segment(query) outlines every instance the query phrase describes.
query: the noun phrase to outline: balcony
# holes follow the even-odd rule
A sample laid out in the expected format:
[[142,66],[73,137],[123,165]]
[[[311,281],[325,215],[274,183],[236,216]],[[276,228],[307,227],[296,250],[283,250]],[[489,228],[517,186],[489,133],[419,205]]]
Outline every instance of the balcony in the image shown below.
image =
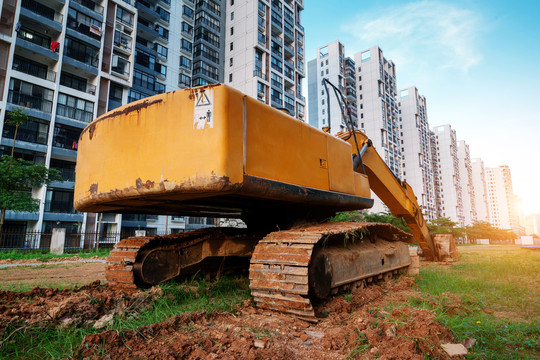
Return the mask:
[[123,33],[117,30],[115,31],[114,40],[114,46],[119,50],[123,52],[128,55],[132,54],[131,53],[132,47],[132,38],[126,34]]
[[[32,121],[32,120],[20,125],[17,130],[17,141],[22,141],[35,144],[43,145],[47,145],[48,129],[49,127],[47,123]],[[4,129],[3,128],[2,136],[9,139],[13,139],[15,135],[15,126],[5,124]],[[46,151],[46,147],[44,150]]]
[[284,24],[284,35],[286,39],[287,41],[287,39],[291,42],[293,42],[295,37],[294,36],[294,31],[293,27],[286,22]]
[[47,67],[33,62],[28,61],[20,57],[15,56],[13,62],[12,69],[23,73],[43,79],[54,82],[56,79],[56,72],[47,69]]
[[264,47],[266,47],[266,36],[264,34],[258,33],[258,43]]
[[93,112],[87,111],[73,107],[68,106],[61,104],[57,104],[57,112],[56,110],[57,115],[84,122],[89,124],[93,119]]
[[271,105],[275,107],[282,107],[282,99],[276,96],[271,96]]
[[85,35],[81,39],[97,47],[101,47],[101,28],[87,24],[79,22],[69,16],[67,23],[67,28],[73,30],[78,33],[70,32],[69,35],[79,38],[79,34]]
[[295,109],[294,104],[290,104],[286,102],[285,103],[285,110],[286,108],[289,112],[291,116],[294,116],[295,112]]
[[[51,60],[54,62],[58,61],[59,57],[58,53],[51,51],[50,47],[51,39],[37,32],[24,29],[25,30],[21,30],[17,33],[16,46],[29,51],[34,54],[38,54]],[[24,57],[28,57],[25,53]]]
[[263,3],[259,2],[258,5],[258,7],[259,15],[264,16],[266,15],[266,7]]
[[74,182],[75,180],[75,169],[63,168],[56,168],[52,166],[50,167],[53,168],[60,172],[60,175],[63,181],[68,182]]
[[305,33],[304,28],[301,24],[297,23],[296,24],[296,25],[301,32],[304,33],[304,31]]
[[21,5],[21,15],[32,19],[38,21],[43,24],[50,28],[60,31],[62,30],[63,15],[59,13],[53,9],[38,2],[34,0],[22,0]]
[[98,71],[99,57],[99,50],[87,47],[86,50],[81,48],[82,43],[78,41],[74,41],[70,38],[66,38],[66,44],[68,39],[74,43],[79,43],[74,46],[64,46],[64,61],[66,61],[66,57],[70,59],[77,60],[75,61],[68,61],[69,64],[76,67],[87,71],[92,74],[97,75]]
[[152,41],[158,38],[160,38],[160,34],[155,30],[149,26],[149,24],[144,23],[140,21],[139,20],[137,27],[138,32],[141,32],[144,38],[148,40]]
[[88,0],[71,0],[70,3],[72,3],[74,2],[83,6],[88,9],[97,13],[101,15],[103,15],[104,11],[104,8],[100,5],[92,1]]
[[46,100],[42,97],[25,94],[13,90],[9,90],[8,97],[8,103],[24,107],[41,111],[48,113],[52,113],[52,101]]
[[297,97],[300,101],[305,103],[306,99],[305,96],[301,95],[301,94],[299,91],[297,94]]
[[153,9],[147,3],[139,1],[136,1],[135,4],[137,9],[139,9],[139,16],[144,16],[145,19],[152,20],[156,20],[160,19],[160,14],[158,13]]
[[267,77],[266,75],[261,68],[255,68],[254,73],[253,71],[253,76],[258,77],[266,81],[267,81]]
[[272,11],[271,19],[272,29],[272,34],[277,36],[281,34],[283,30],[282,20],[281,16]]

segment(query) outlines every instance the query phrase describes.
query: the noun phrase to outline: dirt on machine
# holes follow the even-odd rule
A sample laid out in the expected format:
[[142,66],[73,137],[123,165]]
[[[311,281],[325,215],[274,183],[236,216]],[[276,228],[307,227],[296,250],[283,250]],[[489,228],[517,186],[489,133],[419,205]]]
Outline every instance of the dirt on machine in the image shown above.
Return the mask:
[[[177,216],[198,216],[243,219],[248,228],[213,228],[163,236],[130,238],[121,240],[112,251],[106,265],[107,280],[116,287],[128,291],[152,286],[173,278],[200,273],[218,273],[232,269],[249,269],[250,286],[253,298],[260,307],[291,314],[309,321],[317,321],[312,304],[342,290],[362,287],[379,279],[387,279],[411,266],[408,243],[418,243],[426,260],[438,260],[447,254],[453,239],[436,242],[432,239],[411,187],[396,178],[384,163],[365,134],[354,129],[336,136],[323,132],[224,85],[210,85],[158,95],[126,105],[101,116],[86,127],[80,136],[76,173],[75,206],[78,211],[95,212],[166,214]],[[325,222],[338,211],[360,210],[372,207],[371,190],[383,201],[394,215],[402,217],[411,228],[412,236],[388,224]]]

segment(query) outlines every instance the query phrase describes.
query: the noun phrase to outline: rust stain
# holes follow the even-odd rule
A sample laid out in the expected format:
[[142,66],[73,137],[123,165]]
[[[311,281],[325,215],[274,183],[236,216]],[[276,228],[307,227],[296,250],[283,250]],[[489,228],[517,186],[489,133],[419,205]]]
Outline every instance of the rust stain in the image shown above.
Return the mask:
[[126,114],[143,109],[155,104],[160,103],[164,100],[159,98],[157,99],[147,99],[133,103],[132,105],[127,105],[122,108],[118,110],[109,112],[106,114],[98,118],[88,126],[82,131],[80,137],[87,131],[91,132],[90,139],[92,139],[96,124],[106,119]]
[[144,183],[143,182],[140,177],[136,181],[136,188],[139,190],[143,189],[143,188],[148,190],[154,187],[155,183],[155,182],[148,180]]
[[98,185],[97,183],[90,185],[89,191],[91,195],[95,195],[97,193],[98,189]]

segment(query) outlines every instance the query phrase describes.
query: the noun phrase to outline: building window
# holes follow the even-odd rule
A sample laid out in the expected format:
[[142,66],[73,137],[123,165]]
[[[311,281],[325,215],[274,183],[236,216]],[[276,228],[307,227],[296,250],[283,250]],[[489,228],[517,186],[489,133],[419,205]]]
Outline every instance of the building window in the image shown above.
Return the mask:
[[192,50],[192,43],[185,39],[182,39],[181,42],[181,49],[186,51],[191,52]]
[[229,82],[232,82],[233,78],[233,74],[231,74],[233,73],[229,74]]
[[233,49],[233,42],[231,42],[230,45],[230,51],[234,50]]
[[184,5],[183,8],[183,15],[191,19],[193,19],[193,15],[194,11],[190,8],[188,6]]
[[231,12],[230,19],[231,21],[234,20],[234,12]]
[[181,57],[180,55],[180,67],[184,68],[188,70],[191,70],[192,60],[182,55]]
[[123,91],[123,87],[119,85],[112,83],[111,82],[109,94],[109,99],[119,102],[123,101],[122,100]]
[[186,22],[182,22],[182,32],[184,32],[190,35],[193,35],[193,26],[192,26]]
[[116,18],[117,20],[126,24],[133,27],[133,23],[134,15],[126,10],[120,7],[117,7]]
[[56,114],[58,115],[88,123],[92,121],[93,117],[93,113],[94,103],[65,94],[59,92],[58,98],[58,102]]
[[233,58],[230,58],[229,64],[232,68],[233,64]]
[[230,30],[230,35],[233,35],[234,33],[234,27],[231,27]]

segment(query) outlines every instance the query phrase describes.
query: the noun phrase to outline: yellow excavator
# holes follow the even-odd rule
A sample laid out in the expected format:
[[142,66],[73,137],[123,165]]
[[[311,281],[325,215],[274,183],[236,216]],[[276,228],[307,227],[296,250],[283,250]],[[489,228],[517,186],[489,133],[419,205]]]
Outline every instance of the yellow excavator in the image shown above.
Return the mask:
[[[216,272],[238,267],[249,268],[251,292],[258,306],[291,314],[310,321],[316,321],[312,301],[325,298],[343,289],[356,288],[376,279],[386,279],[411,265],[408,243],[417,242],[427,260],[439,260],[443,254],[430,235],[411,187],[395,177],[377,153],[366,135],[356,130],[330,135],[223,84],[217,84],[165,93],[131,103],[102,115],[84,129],[79,139],[75,191],[75,208],[81,212],[139,213],[230,218],[243,219],[248,228],[211,228],[163,236],[126,238],[117,243],[107,260],[106,275],[108,282],[120,289],[129,290],[152,286],[176,277],[201,272]],[[373,205],[370,189],[383,201],[392,213],[405,219],[414,237],[388,224],[324,222],[339,211],[368,209]]]

